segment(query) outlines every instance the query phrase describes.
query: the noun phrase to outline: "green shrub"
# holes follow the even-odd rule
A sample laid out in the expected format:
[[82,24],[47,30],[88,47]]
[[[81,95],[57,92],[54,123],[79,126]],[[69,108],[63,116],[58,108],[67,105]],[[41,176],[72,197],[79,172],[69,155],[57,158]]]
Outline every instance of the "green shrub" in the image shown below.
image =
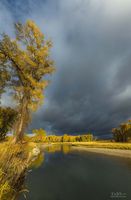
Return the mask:
[[9,107],[0,107],[0,140],[6,139],[5,138],[5,137],[7,133],[7,132],[11,130],[17,118],[17,111]]

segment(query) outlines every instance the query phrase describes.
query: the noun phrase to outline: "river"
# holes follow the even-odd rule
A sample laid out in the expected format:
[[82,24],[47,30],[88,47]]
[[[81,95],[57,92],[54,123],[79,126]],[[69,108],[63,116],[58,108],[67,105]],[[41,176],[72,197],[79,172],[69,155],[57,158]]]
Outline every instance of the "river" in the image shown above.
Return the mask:
[[[118,199],[131,200],[131,160],[126,158],[122,158],[93,153],[85,152],[83,151],[79,152],[74,150],[68,149],[68,147],[63,148],[59,148],[54,151],[52,149],[48,149],[48,151],[42,153],[39,157],[34,163],[32,167],[32,171],[28,174],[26,182],[26,186],[30,192],[26,195],[28,200],[103,200]],[[23,196],[19,199],[24,200]]]

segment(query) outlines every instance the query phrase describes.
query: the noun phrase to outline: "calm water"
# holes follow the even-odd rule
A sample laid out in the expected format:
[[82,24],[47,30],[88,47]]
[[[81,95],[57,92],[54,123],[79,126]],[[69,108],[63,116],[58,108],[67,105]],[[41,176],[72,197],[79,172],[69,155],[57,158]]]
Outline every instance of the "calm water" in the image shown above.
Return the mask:
[[128,159],[107,156],[99,154],[83,152],[75,152],[75,151],[67,153],[66,150],[64,154],[63,152],[47,153],[47,152],[39,158],[35,164],[35,168],[29,174],[26,181],[27,188],[29,189],[29,194],[27,195],[27,199],[32,200],[103,200],[118,199],[131,200],[131,161]]

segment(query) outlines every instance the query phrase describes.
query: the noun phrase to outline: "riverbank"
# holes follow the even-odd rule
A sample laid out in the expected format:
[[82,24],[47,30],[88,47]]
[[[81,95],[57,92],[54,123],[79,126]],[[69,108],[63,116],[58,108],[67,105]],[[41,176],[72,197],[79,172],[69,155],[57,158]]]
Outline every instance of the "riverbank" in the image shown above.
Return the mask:
[[[41,149],[43,150],[47,148],[48,146],[48,150],[49,152],[62,151],[66,152],[70,151],[69,152],[73,150],[81,151],[85,151],[97,153],[111,155],[122,157],[126,157],[131,158],[131,143],[119,143],[103,141],[95,141],[93,142],[65,142],[45,144],[41,144]],[[71,148],[66,148],[69,147]]]
[[99,148],[114,149],[129,150],[131,150],[131,143],[119,143],[107,141],[94,141],[92,142],[76,142],[72,143],[72,146],[77,146],[91,148]]
[[109,155],[122,157],[131,158],[131,143],[120,143],[104,141],[96,141],[92,142],[85,142],[77,143],[77,142],[72,144],[72,148],[75,150],[82,151],[92,152],[97,153]]
[[95,153],[108,155],[122,157],[127,158],[131,158],[131,150],[116,149],[99,148],[92,148],[80,146],[73,146],[72,149],[76,151],[83,151]]
[[18,195],[20,191],[25,190],[24,182],[26,175],[28,172],[29,167],[34,160],[36,159],[40,152],[39,148],[36,144],[31,142],[29,143],[26,142],[22,144],[12,144],[12,142],[10,141],[5,141],[0,143],[0,159],[1,157],[0,164],[0,198],[1,200],[8,199],[13,199],[11,200],[17,199],[17,195]]

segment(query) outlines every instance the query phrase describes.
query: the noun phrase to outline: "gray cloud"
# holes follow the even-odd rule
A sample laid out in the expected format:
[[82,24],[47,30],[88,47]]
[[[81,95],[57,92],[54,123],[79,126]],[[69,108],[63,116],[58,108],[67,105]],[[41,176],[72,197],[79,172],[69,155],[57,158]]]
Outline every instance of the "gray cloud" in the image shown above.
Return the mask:
[[18,14],[18,19],[25,20],[30,18],[36,21],[48,38],[52,38],[54,45],[52,52],[52,56],[56,63],[57,72],[51,77],[52,81],[46,91],[45,104],[36,114],[34,114],[32,123],[29,129],[36,128],[44,128],[48,130],[64,133],[65,132],[74,132],[95,131],[99,133],[105,133],[110,131],[112,127],[116,126],[121,122],[130,118],[131,114],[131,78],[130,80],[131,64],[131,4],[130,0],[122,1],[124,0],[75,0],[71,1],[67,0],[42,1],[28,0],[25,6],[23,2],[19,4],[12,1],[12,5],[7,2],[5,7],[10,8],[11,15],[15,18]]

